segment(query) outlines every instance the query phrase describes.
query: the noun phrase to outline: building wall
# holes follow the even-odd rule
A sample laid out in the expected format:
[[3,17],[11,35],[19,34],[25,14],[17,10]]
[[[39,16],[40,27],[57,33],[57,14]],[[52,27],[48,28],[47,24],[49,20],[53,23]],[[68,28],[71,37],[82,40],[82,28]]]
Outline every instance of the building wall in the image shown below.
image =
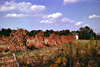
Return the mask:
[[75,35],[77,41],[79,39],[78,36],[79,35]]

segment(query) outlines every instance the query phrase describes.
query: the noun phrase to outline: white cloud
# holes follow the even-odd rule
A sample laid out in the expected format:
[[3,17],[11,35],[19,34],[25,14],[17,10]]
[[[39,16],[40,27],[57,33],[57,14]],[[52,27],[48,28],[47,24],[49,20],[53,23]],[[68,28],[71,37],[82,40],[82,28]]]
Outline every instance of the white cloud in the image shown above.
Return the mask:
[[53,21],[51,20],[44,20],[40,21],[40,23],[53,23]]
[[79,21],[81,22],[75,22],[74,26],[79,27],[83,27],[88,26],[90,25],[83,22]]
[[86,26],[89,26],[89,24],[84,24],[84,28]]
[[54,23],[59,21],[59,20],[52,18],[48,18],[50,19],[44,19],[39,22],[41,23]]
[[13,1],[9,2],[5,2],[5,4],[1,5],[0,6],[0,11],[7,11],[14,10],[16,7],[16,3]]
[[0,11],[9,11],[16,10],[20,12],[30,13],[33,12],[31,13],[36,12],[40,12],[45,11],[46,7],[42,5],[32,5],[32,3],[28,2],[27,3],[25,2],[15,3],[17,2],[11,1],[9,2],[5,2],[5,4],[4,5],[0,5]]
[[62,13],[56,12],[58,13],[54,13],[47,16],[47,18],[58,18],[62,16]]
[[79,26],[83,24],[83,22],[77,22],[76,21],[75,26]]
[[75,3],[82,1],[86,1],[84,0],[64,0],[63,3],[64,5],[68,4]]
[[65,22],[69,22],[71,23],[76,22],[67,18],[64,18],[60,21]]
[[42,23],[54,23],[58,22],[69,23],[67,24],[71,23],[76,22],[67,18],[64,18],[62,13],[58,12],[56,13],[55,13],[43,16],[43,20],[39,22]]
[[62,16],[62,13],[56,12],[58,13],[48,14],[50,15],[45,15],[43,16],[43,20],[39,22],[42,23],[52,23],[56,22],[60,20]]
[[100,16],[98,16],[94,14],[95,15],[91,15],[87,18],[91,19],[96,18],[100,18]]
[[[39,16],[42,12],[46,10],[46,7],[42,5],[32,5],[32,3],[28,2],[23,2],[17,3],[13,1],[9,1],[11,2],[6,2],[2,5],[0,5],[0,10],[1,12],[5,12],[10,11],[12,13],[15,13],[16,15],[21,14],[25,15],[24,14],[26,15],[27,14],[30,16],[34,15],[35,16]],[[8,16],[10,14],[9,12]],[[12,15],[13,14],[11,14],[11,15]]]
[[14,17],[18,18],[23,17],[28,17],[30,15],[26,14],[22,14],[24,13],[20,14],[8,14],[4,17]]

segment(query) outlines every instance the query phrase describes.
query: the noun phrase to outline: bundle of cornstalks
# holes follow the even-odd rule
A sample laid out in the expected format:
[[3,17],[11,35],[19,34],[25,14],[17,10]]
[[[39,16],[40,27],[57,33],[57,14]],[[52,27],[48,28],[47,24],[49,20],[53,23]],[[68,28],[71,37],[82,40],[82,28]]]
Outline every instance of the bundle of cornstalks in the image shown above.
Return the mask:
[[44,33],[43,32],[39,32],[39,33],[35,35],[35,37],[32,36],[32,37],[27,36],[26,39],[27,40],[26,43],[27,47],[30,48],[34,47],[34,48],[38,49],[42,48],[46,48],[45,44],[44,46],[43,36],[44,38]]
[[25,38],[26,34],[24,29],[18,29],[15,33],[13,30],[10,34],[10,37],[9,37],[7,46],[9,50],[13,52],[20,51],[25,51],[27,49],[26,46],[26,39]]
[[53,33],[52,35],[51,33],[49,37],[44,37],[44,33],[42,32],[38,33],[37,33],[34,38],[33,36],[31,37],[27,36],[26,39],[26,43],[27,47],[32,48],[33,47],[38,49],[41,48],[46,48],[48,46],[54,46],[61,45],[71,42],[69,41],[74,41],[75,40],[75,36],[67,36],[61,35],[63,36],[56,35]]

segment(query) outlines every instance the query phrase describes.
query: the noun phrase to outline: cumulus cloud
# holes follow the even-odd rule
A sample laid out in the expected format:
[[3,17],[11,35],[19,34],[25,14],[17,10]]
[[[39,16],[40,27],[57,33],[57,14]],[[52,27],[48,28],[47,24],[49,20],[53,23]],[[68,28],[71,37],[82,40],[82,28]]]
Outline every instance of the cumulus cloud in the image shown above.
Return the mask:
[[77,22],[76,21],[75,26],[78,26],[83,25],[83,22]]
[[43,20],[39,22],[42,23],[53,23],[59,21],[59,17],[60,19],[62,17],[62,13],[56,12],[58,13],[48,14],[50,15],[45,15],[43,16]]
[[63,22],[67,22],[74,23],[76,21],[72,20],[71,20],[67,18],[62,18],[61,21]]
[[64,5],[68,4],[75,3],[82,1],[86,1],[84,0],[64,0],[63,3]]
[[28,17],[30,15],[26,14],[22,14],[24,13],[20,14],[8,14],[4,17],[14,17],[18,18],[23,17]]
[[47,19],[49,20],[43,20],[39,22],[41,23],[53,23],[54,21],[55,20],[51,20]]
[[[17,14],[16,15],[17,18],[18,16],[23,14],[23,18],[24,16],[25,13],[25,17],[27,13],[29,16],[35,15],[33,16],[38,16],[39,15],[44,11],[46,10],[46,7],[42,5],[33,5],[32,3],[28,2],[21,2],[19,3],[12,1],[8,2],[6,2],[2,5],[0,5],[0,10],[1,12],[5,12],[9,11],[15,13],[15,14],[14,15]],[[5,16],[9,16],[8,15],[11,17],[11,16],[10,15],[12,15],[14,14],[9,14]],[[16,16],[12,16],[13,17],[14,17]]]
[[74,26],[79,27],[83,27],[88,26],[90,25],[83,22],[79,21],[81,22],[75,22]]
[[16,8],[16,4],[18,4],[13,1],[10,2],[5,2],[5,4],[1,5],[0,6],[0,11],[7,11],[14,10]]
[[89,24],[84,24],[84,28],[86,26],[89,26]]
[[62,13],[56,12],[58,13],[54,13],[47,16],[47,18],[58,18],[62,16]]
[[100,18],[100,16],[98,16],[94,14],[95,15],[91,15],[87,18],[91,19],[96,18]]
[[42,23],[52,23],[61,22],[70,23],[74,22],[74,21],[67,18],[64,18],[62,13],[59,12],[55,13],[43,16],[43,20],[39,22]]

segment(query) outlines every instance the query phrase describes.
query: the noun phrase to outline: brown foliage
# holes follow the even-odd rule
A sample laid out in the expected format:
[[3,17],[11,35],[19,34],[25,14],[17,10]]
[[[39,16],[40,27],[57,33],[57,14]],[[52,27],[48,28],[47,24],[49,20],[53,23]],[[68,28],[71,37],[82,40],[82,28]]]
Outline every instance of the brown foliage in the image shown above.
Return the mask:
[[36,37],[31,36],[33,37],[26,36],[27,43],[27,47],[31,48],[32,47],[39,49],[40,48],[45,48],[47,46],[53,46],[62,45],[74,40],[75,40],[75,37],[73,36],[61,36],[53,34],[49,34],[51,35],[48,37],[44,37],[44,33],[42,32],[41,32],[36,35],[34,36]]
[[10,36],[8,40],[8,44],[7,45],[9,50],[13,52],[20,51],[25,51],[27,49],[26,46],[26,42],[25,38],[26,34],[24,29],[19,29],[15,32],[12,31],[12,33],[10,33]]
[[28,35],[27,37],[24,29],[18,29],[16,32],[14,31],[11,32],[9,37],[7,46],[10,51],[14,52],[19,51],[23,51],[27,50],[27,46],[30,50],[31,49],[37,48],[35,49],[46,48],[48,46],[53,46],[62,45],[67,43],[73,40],[75,40],[75,37],[73,36],[67,36],[61,35],[63,36],[56,35],[53,33],[49,35],[51,36],[47,37],[44,37],[44,33],[42,32],[37,33],[34,38],[34,36],[29,37]]

